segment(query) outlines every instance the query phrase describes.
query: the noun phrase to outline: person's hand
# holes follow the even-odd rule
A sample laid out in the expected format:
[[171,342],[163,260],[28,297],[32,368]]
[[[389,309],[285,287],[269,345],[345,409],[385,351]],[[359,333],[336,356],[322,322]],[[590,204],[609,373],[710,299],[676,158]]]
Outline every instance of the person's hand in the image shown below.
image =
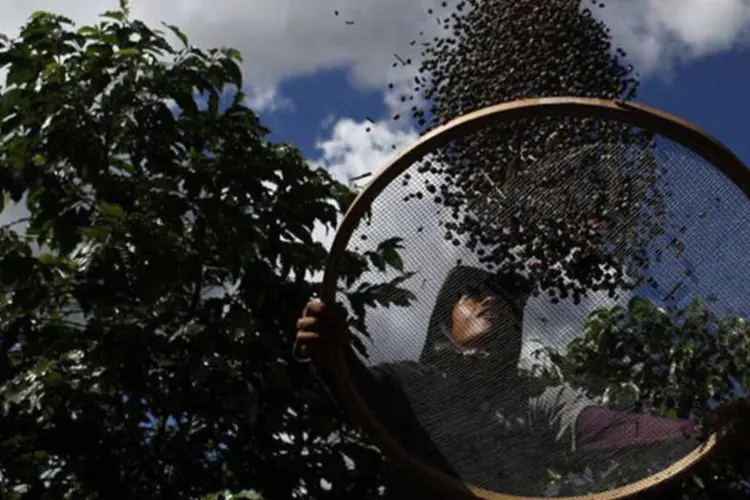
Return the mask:
[[308,361],[316,345],[334,346],[338,348],[348,337],[348,329],[345,310],[339,304],[328,306],[320,301],[311,301],[306,306],[301,317],[297,321],[297,331],[294,352],[295,357],[300,361]]

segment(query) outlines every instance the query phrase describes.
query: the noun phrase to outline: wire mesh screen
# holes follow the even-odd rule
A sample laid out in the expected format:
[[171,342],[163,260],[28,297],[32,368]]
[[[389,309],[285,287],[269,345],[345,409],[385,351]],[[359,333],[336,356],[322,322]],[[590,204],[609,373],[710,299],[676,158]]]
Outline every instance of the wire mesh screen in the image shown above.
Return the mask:
[[[493,127],[452,142],[409,167],[379,193],[351,236],[339,272],[339,300],[348,308],[358,361],[349,370],[369,409],[404,449],[425,464],[470,486],[521,496],[583,495],[613,489],[654,475],[701,446],[707,434],[701,422],[714,406],[739,394],[748,351],[745,318],[748,311],[748,201],[743,192],[697,154],[668,139],[611,120],[589,118],[533,118]],[[377,267],[356,281],[346,279],[348,269],[356,266],[357,254]]]

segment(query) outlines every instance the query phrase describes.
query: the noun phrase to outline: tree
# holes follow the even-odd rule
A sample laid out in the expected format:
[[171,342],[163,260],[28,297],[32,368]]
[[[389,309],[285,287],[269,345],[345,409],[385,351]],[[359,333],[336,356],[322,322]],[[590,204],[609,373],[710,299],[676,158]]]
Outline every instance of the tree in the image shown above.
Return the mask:
[[[750,382],[747,375],[750,368],[750,326],[745,318],[734,316],[719,317],[707,303],[697,300],[682,308],[672,307],[660,308],[648,299],[635,297],[625,306],[595,310],[589,317],[584,334],[570,341],[565,354],[550,350],[551,358],[558,370],[549,370],[548,376],[557,377],[583,387],[603,404],[616,408],[625,408],[669,418],[688,418],[705,419],[716,405],[729,402],[736,398],[736,386],[747,387]],[[732,454],[719,454],[707,463],[698,465],[693,472],[670,487],[669,491],[659,491],[659,498],[689,499],[746,498],[750,493],[747,478],[750,474],[750,461],[747,456]]]
[[[0,409],[0,494],[5,498],[188,498],[244,491],[234,498],[366,498],[377,494],[380,455],[341,417],[307,367],[291,359],[294,320],[320,285],[308,279],[325,263],[325,249],[311,237],[315,223],[331,227],[354,194],[323,170],[311,170],[293,146],[271,143],[257,116],[246,106],[237,50],[194,48],[176,26],[164,25],[183,45],[174,48],[164,33],[130,17],[124,0],[118,10],[105,12],[101,23],[76,29],[70,19],[44,12],[34,13],[17,38],[0,44],[0,67],[8,72],[0,98],[0,189],[5,199],[28,205],[29,225],[25,235],[4,226],[0,232]],[[393,242],[379,254],[349,256],[345,276],[356,277],[377,262],[393,262]],[[357,465],[353,471],[344,455]]]

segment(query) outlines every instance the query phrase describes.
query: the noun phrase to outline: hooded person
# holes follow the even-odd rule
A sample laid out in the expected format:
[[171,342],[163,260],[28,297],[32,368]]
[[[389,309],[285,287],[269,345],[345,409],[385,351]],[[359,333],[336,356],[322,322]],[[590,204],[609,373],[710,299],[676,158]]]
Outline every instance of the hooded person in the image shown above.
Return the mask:
[[[414,419],[429,438],[433,454],[431,464],[440,463],[443,471],[459,477],[462,481],[486,488],[510,493],[516,490],[523,493],[524,485],[519,481],[532,478],[516,469],[525,465],[514,453],[529,446],[522,442],[526,434],[517,428],[530,403],[519,392],[527,393],[532,388],[520,387],[523,379],[517,375],[522,346],[523,307],[531,292],[519,277],[495,275],[472,267],[458,266],[449,273],[439,291],[429,322],[425,342],[418,361],[403,361],[378,365],[373,369],[380,378],[394,385],[388,391],[398,403],[390,404],[386,420],[394,423],[394,436],[410,450],[426,448],[409,441],[425,438],[412,430]],[[383,402],[376,400],[369,404],[372,409],[385,406]],[[543,450],[540,458],[546,456],[550,450]]]
[[[697,439],[685,437],[693,430],[693,423],[611,411],[598,405],[583,392],[565,384],[551,386],[521,375],[518,369],[522,346],[523,309],[532,290],[522,276],[497,274],[466,266],[458,266],[449,273],[440,289],[429,321],[425,343],[418,361],[397,361],[366,368],[354,354],[350,356],[350,371],[358,387],[367,387],[362,393],[371,412],[388,428],[392,435],[409,453],[442,472],[485,489],[520,495],[539,494],[538,487],[548,483],[547,470],[585,455],[597,454],[597,460],[635,449],[645,450],[657,443],[671,443],[670,450],[683,456],[698,444]],[[297,326],[303,332],[311,323],[303,318]]]

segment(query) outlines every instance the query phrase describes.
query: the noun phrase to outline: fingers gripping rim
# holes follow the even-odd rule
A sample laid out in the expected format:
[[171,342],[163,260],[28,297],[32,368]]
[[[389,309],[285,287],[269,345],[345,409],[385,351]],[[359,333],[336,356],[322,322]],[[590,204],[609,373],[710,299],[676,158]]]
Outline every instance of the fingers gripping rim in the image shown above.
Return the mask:
[[[299,321],[296,328],[297,333],[293,347],[292,354],[296,361],[300,363],[309,363],[312,359],[308,342],[311,340],[318,339],[319,335],[308,332],[302,333],[300,331]],[[303,318],[307,316],[308,312],[308,308],[307,306],[303,309],[302,316]]]
[[[654,132],[678,143],[698,154],[718,169],[750,198],[750,173],[735,155],[715,139],[693,125],[672,115],[643,105],[602,99],[570,97],[556,97],[515,101],[485,108],[456,119],[429,132],[382,169],[359,195],[348,210],[336,234],[329,256],[323,281],[322,300],[330,303],[335,300],[338,264],[360,219],[377,196],[397,177],[421,158],[454,140],[490,126],[526,118],[564,116],[589,117],[613,119]],[[336,391],[352,416],[358,420],[393,461],[412,472],[420,479],[433,485],[454,498],[477,497],[494,500],[508,500],[526,498],[489,491],[463,484],[424,465],[412,457],[390,437],[388,431],[367,409],[362,397],[348,375],[345,349],[326,349],[325,358],[332,372]],[[715,433],[700,447],[659,473],[619,488],[596,494],[574,497],[567,499],[614,500],[640,493],[677,477],[714,450],[719,433]]]
[[[313,343],[321,343],[321,335],[314,332],[305,332],[303,333],[298,333],[293,346],[293,355],[296,361],[302,363],[310,363],[313,359],[313,354],[314,346],[310,345]],[[343,335],[340,342],[327,343],[320,347],[324,349],[341,349],[346,342],[345,338]]]
[[[308,363],[313,360],[314,344],[317,344],[319,348],[338,350],[350,340],[345,320],[345,313],[339,304],[331,302],[329,308],[332,312],[328,312],[328,317],[333,320],[323,325],[322,328],[326,333],[322,334],[315,331],[303,331],[298,321],[297,334],[293,347],[293,356],[297,362],[304,363]],[[302,314],[303,319],[310,314],[307,305]]]

